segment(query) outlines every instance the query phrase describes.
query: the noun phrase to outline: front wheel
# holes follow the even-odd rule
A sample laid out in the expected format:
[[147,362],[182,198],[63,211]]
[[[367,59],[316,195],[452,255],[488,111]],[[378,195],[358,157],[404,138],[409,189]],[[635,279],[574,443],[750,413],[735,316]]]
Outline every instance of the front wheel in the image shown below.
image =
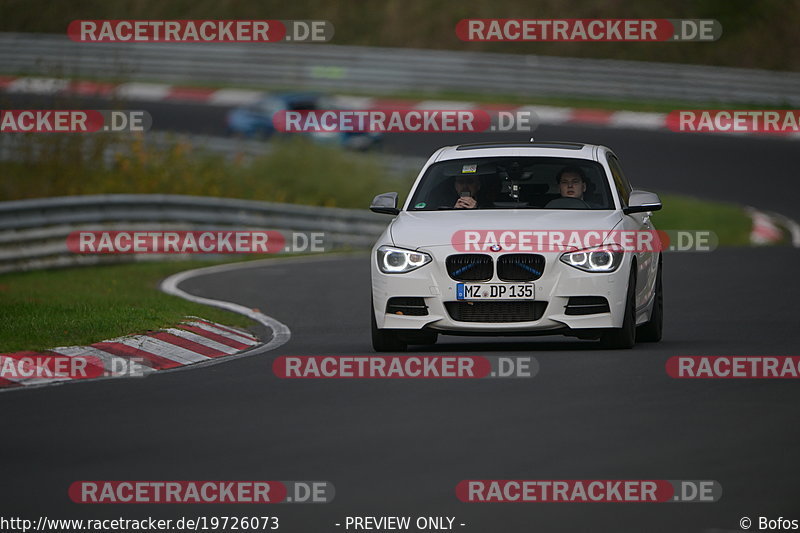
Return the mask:
[[634,346],[636,339],[635,314],[635,290],[636,280],[633,265],[629,278],[623,324],[621,328],[614,328],[603,331],[601,335],[600,342],[602,347],[610,349],[629,349]]
[[375,318],[374,304],[371,304],[371,325],[372,343],[374,351],[379,352],[405,352],[407,348],[407,344],[400,337],[399,333],[395,330],[379,329]]
[[662,266],[660,261],[659,263],[657,274],[654,301],[650,319],[648,322],[637,328],[636,335],[636,340],[642,342],[658,342],[662,339],[663,323],[663,300],[662,277]]

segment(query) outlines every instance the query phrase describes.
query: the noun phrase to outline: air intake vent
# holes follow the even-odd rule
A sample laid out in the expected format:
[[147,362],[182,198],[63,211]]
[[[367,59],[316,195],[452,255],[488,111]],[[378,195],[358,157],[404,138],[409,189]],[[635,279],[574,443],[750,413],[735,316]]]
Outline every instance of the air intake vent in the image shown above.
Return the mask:
[[386,312],[390,314],[396,314],[412,316],[424,316],[428,315],[428,308],[423,298],[421,297],[391,297],[387,303]]
[[531,281],[539,279],[542,275],[544,271],[545,259],[542,255],[534,254],[508,254],[501,256],[498,260],[497,269],[499,278],[504,281]]
[[445,306],[450,317],[455,321],[468,322],[500,323],[517,322],[526,322],[539,320],[544,313],[548,302],[534,301],[519,302],[513,301],[511,302],[446,302]]
[[567,305],[565,307],[565,315],[586,315],[604,313],[610,312],[608,301],[604,297],[594,296],[575,296],[569,298]]
[[461,254],[459,255],[451,255],[446,260],[447,271],[452,279],[460,281],[487,281],[491,279],[493,275],[493,264],[492,259],[489,255],[479,254]]

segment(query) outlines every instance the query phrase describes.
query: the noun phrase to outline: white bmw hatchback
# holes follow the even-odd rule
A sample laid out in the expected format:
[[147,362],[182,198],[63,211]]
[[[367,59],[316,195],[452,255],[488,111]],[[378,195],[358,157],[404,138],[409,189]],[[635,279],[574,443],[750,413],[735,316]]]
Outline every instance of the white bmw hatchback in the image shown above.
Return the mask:
[[601,146],[561,142],[472,144],[440,148],[430,157],[416,180],[402,209],[397,206],[397,193],[381,194],[373,200],[371,211],[396,215],[374,246],[371,257],[372,299],[372,340],[375,351],[404,351],[409,344],[434,344],[440,335],[524,335],[559,334],[598,340],[607,348],[630,348],[638,341],[659,341],[662,334],[662,258],[650,215],[662,207],[657,194],[632,189],[611,149]]

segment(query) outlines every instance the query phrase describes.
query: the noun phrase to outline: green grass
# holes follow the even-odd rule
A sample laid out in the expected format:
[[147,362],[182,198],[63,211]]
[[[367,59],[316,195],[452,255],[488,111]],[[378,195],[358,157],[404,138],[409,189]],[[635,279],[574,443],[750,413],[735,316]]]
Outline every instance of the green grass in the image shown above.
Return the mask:
[[40,136],[30,135],[26,144],[29,153],[23,155],[24,161],[0,162],[0,198],[7,200],[72,195],[124,193],[131,194],[176,194],[225,197],[332,207],[365,208],[376,194],[392,190],[408,190],[411,181],[385,175],[375,155],[345,152],[337,147],[318,145],[300,137],[273,143],[275,149],[268,154],[252,159],[238,158],[231,161],[218,154],[207,153],[185,141],[177,140],[170,146],[163,148],[149,146],[140,139],[130,141],[126,151],[118,156],[110,167],[103,164],[103,147],[111,141],[106,136]]
[[213,264],[206,261],[183,261],[166,263],[142,263],[96,266],[0,275],[0,353],[27,350],[41,350],[59,346],[84,345],[129,334],[138,334],[179,324],[187,315],[198,316],[229,325],[246,327],[254,324],[251,320],[241,315],[184,300],[161,292],[157,288],[160,280],[176,272]]
[[703,200],[686,196],[674,195],[662,195],[661,199],[664,206],[662,210],[654,213],[652,217],[653,222],[658,230],[711,230],[718,236],[720,246],[745,246],[750,244],[749,236],[752,225],[751,219],[739,205]]

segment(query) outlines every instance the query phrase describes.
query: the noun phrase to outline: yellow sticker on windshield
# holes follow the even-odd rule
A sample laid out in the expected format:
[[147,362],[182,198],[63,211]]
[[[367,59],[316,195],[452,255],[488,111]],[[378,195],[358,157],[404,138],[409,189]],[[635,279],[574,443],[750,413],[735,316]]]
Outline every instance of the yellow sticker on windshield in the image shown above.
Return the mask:
[[477,169],[477,164],[473,164],[471,165],[463,165],[462,169],[462,173],[476,173]]

